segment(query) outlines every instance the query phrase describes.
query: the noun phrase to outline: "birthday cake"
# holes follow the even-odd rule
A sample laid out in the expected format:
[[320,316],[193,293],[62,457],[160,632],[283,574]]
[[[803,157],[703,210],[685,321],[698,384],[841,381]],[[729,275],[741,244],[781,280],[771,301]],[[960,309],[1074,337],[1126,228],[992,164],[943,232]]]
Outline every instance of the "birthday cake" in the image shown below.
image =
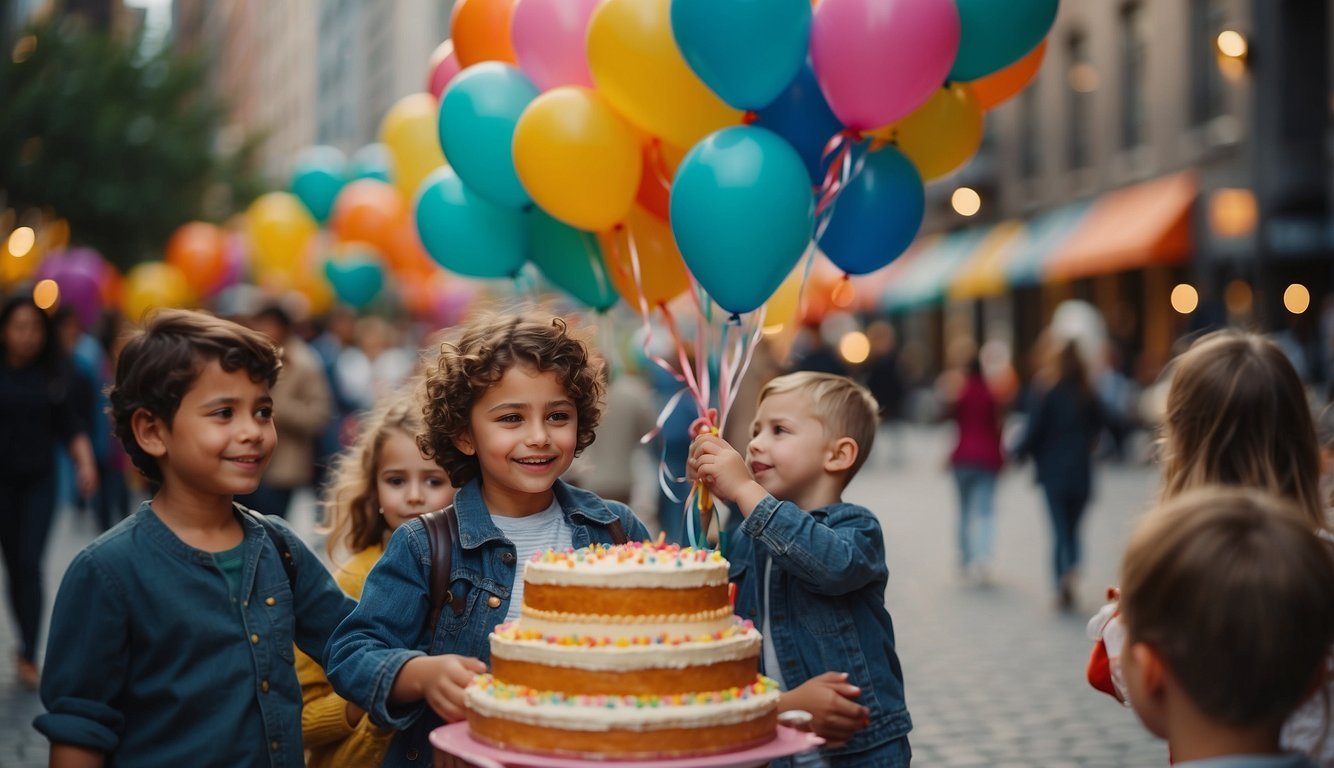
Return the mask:
[[505,749],[570,756],[634,759],[695,756],[750,748],[775,738],[778,692],[776,683],[757,674],[762,638],[752,625],[733,615],[727,582],[727,563],[718,552],[645,542],[538,554],[526,565],[522,611],[519,620],[501,625],[491,636],[491,674],[480,676],[466,689],[469,729],[474,739]]

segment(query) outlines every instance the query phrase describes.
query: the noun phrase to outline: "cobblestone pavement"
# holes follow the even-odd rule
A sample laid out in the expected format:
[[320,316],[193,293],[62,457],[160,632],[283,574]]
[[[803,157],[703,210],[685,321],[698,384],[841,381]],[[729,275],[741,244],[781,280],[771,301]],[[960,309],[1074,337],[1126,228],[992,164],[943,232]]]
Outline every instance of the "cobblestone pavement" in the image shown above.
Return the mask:
[[[1141,466],[1103,466],[1084,531],[1086,555],[1079,611],[1068,615],[1055,612],[1049,574],[1049,534],[1045,509],[1031,479],[1031,466],[1005,472],[998,489],[997,554],[991,587],[970,586],[958,574],[955,541],[956,501],[952,481],[943,467],[950,435],[946,430],[918,429],[906,434],[903,462],[892,465],[884,451],[877,452],[848,491],[847,499],[876,509],[885,527],[891,578],[888,594],[915,727],[911,737],[916,765],[961,768],[968,766],[1082,768],[1167,765],[1165,748],[1142,729],[1131,713],[1088,687],[1082,676],[1089,645],[1084,635],[1085,618],[1098,606],[1104,586],[1114,582],[1119,555],[1135,517],[1141,512],[1157,484],[1157,471]],[[39,768],[47,764],[47,743],[30,725],[42,708],[37,695],[20,689],[14,678],[12,662],[0,663],[0,768]],[[48,608],[66,563],[95,535],[90,521],[65,508],[58,516],[48,555]],[[298,497],[292,524],[313,542],[310,497]],[[7,611],[0,618],[0,647],[12,659],[15,631]]]

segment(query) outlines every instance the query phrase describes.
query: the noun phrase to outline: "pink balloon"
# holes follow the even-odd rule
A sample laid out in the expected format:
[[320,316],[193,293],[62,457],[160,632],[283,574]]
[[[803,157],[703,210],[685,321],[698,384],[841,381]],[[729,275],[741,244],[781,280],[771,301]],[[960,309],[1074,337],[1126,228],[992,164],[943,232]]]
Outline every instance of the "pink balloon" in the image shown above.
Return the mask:
[[511,26],[511,39],[520,68],[542,92],[561,85],[578,85],[593,89],[594,85],[587,63],[586,38],[590,18],[601,0],[518,0],[514,7]]
[[955,0],[821,0],[814,10],[811,33],[811,61],[818,83],[833,112],[847,128],[862,131],[878,128],[909,114],[945,82],[955,59],[960,40],[960,19]]
[[450,81],[462,70],[454,50],[452,39],[445,39],[435,50],[432,54],[429,61],[428,84],[428,91],[438,100]]

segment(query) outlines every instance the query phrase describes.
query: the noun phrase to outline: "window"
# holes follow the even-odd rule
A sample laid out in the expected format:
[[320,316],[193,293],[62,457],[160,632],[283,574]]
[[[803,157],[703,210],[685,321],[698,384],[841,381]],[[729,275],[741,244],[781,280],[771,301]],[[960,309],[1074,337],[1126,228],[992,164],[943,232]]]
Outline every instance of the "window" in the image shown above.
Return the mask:
[[1120,19],[1120,48],[1121,102],[1120,107],[1121,141],[1123,148],[1134,148],[1145,141],[1147,109],[1145,103],[1146,92],[1144,78],[1148,53],[1148,33],[1145,8],[1140,2],[1132,2],[1122,7]]
[[1073,32],[1067,41],[1068,89],[1067,139],[1068,165],[1072,170],[1088,166],[1090,159],[1090,141],[1092,96],[1098,85],[1098,75],[1089,58],[1087,37],[1081,32]]
[[1190,112],[1191,123],[1195,125],[1203,124],[1224,113],[1225,103],[1224,85],[1217,61],[1215,45],[1216,37],[1225,26],[1225,13],[1221,0],[1191,0],[1190,9],[1189,42],[1191,75]]

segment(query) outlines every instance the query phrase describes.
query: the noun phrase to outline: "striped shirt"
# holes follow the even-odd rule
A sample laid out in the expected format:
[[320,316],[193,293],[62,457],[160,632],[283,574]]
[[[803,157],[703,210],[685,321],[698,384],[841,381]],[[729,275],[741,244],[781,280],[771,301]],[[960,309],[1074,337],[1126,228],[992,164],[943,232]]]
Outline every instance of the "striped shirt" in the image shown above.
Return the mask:
[[515,546],[518,568],[512,589],[512,593],[505,620],[513,621],[520,617],[524,587],[523,571],[530,559],[536,554],[551,549],[563,550],[572,547],[572,529],[565,521],[559,502],[553,497],[551,505],[541,512],[524,517],[505,517],[492,515],[492,521]]

